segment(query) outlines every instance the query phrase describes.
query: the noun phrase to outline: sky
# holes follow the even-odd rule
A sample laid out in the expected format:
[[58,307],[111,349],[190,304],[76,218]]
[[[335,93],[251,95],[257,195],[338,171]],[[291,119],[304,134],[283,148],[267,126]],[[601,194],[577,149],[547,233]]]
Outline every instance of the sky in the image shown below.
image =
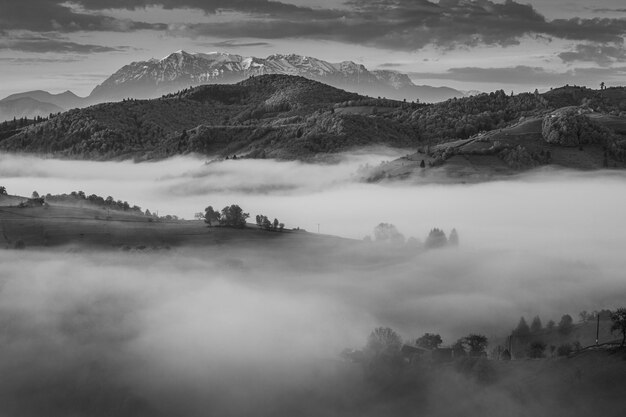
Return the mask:
[[275,0],[0,0],[0,97],[37,88],[57,93],[69,89],[83,96],[122,66],[133,61],[160,58],[180,49],[195,52],[221,51],[263,57],[276,53],[297,53],[335,62],[351,59],[372,69],[383,68],[408,73],[417,84],[445,85],[464,90],[491,91],[502,88],[521,92],[558,86],[568,83],[596,87],[603,81],[608,85],[621,85],[626,77],[626,8],[621,0],[533,0],[528,2],[511,0]]

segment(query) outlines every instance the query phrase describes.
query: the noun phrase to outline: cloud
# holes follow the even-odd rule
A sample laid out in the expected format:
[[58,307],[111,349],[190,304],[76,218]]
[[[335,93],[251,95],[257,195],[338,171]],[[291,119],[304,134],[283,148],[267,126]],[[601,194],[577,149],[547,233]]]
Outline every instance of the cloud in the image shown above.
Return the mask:
[[[184,36],[214,36],[226,38],[238,38],[243,37],[265,39],[302,38],[337,41],[398,50],[414,51],[429,45],[445,48],[470,47],[481,45],[507,46],[519,44],[523,37],[550,37],[581,41],[622,43],[626,30],[625,19],[607,18],[583,19],[579,18],[548,20],[529,4],[521,4],[511,0],[500,3],[489,0],[442,0],[437,3],[426,0],[354,0],[345,3],[339,8],[305,7],[277,1],[255,0],[133,0],[129,1],[77,0],[69,4],[58,0],[25,0],[5,6],[9,13],[0,18],[0,27],[7,29],[26,29],[38,31],[131,31],[144,29],[169,30]],[[106,16],[107,10],[114,9],[136,10],[147,7],[159,7],[166,10],[179,9],[195,9],[204,11],[207,15],[208,23],[188,24],[181,22],[164,25],[121,20]],[[238,18],[234,21],[211,21],[211,15],[232,11]]]
[[208,45],[216,47],[230,49],[235,48],[248,47],[267,46],[271,46],[271,44],[267,42],[241,42],[234,40],[224,40],[226,41],[215,42],[207,44]]
[[53,38],[48,38],[40,36],[21,36],[11,39],[0,41],[0,50],[8,50],[35,53],[65,53],[86,54],[112,52],[123,51],[127,50],[131,47],[123,46],[112,47],[89,44],[82,44],[65,40]]
[[287,14],[280,17],[250,18],[235,22],[215,22],[185,26],[181,33],[187,33],[193,36],[211,36],[232,37],[236,35],[266,39],[293,38],[310,38],[362,44],[399,50],[417,50],[427,45],[433,45],[444,48],[471,47],[482,45],[510,46],[519,44],[523,37],[554,37],[563,39],[584,40],[599,42],[623,42],[623,37],[626,32],[626,22],[622,19],[560,19],[549,21],[531,6],[509,1],[498,3],[487,0],[470,1],[448,0],[435,3],[425,0],[368,1],[356,0],[347,3],[349,9],[322,16],[314,9],[306,20],[301,19],[308,12],[301,10],[292,16]]
[[613,45],[593,44],[578,44],[573,50],[561,53],[558,55],[563,61],[568,63],[575,62],[594,62],[601,66],[609,67],[613,64],[626,61],[626,48],[620,44]]
[[416,79],[434,79],[499,84],[540,85],[562,85],[568,83],[572,84],[593,85],[597,84],[598,77],[605,77],[611,79],[618,79],[624,76],[626,67],[606,68],[578,68],[563,72],[550,71],[540,67],[520,66],[513,67],[495,68],[467,67],[452,68],[443,73],[425,72],[414,72],[409,75]]
[[145,29],[164,30],[168,27],[163,24],[157,24],[118,19],[102,14],[96,14],[82,13],[72,8],[68,2],[57,0],[21,0],[17,2],[10,0],[0,0],[0,8],[2,12],[0,16],[0,30],[27,30],[35,32],[56,32],[101,31],[126,32]]

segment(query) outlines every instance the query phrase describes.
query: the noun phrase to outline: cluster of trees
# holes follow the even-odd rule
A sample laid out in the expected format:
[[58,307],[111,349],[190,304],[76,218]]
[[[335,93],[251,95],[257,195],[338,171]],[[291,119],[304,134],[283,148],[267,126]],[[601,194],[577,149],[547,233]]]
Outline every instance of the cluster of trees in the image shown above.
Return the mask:
[[[93,194],[87,196],[85,192],[81,191],[73,191],[69,194],[63,194],[53,195],[49,193],[45,195],[45,202],[49,204],[57,203],[62,204],[77,204],[86,203],[106,209],[122,211],[129,211],[138,214],[148,216],[154,216],[149,210],[142,211],[142,208],[136,205],[131,206],[127,201],[116,200],[111,196],[104,197]],[[31,198],[35,199],[40,197],[36,190],[32,194]]]
[[256,215],[256,223],[259,228],[270,231],[271,230],[277,231],[282,231],[284,228],[284,223],[279,222],[279,220],[275,217],[272,223],[267,216],[263,215]]
[[578,147],[588,144],[607,144],[613,135],[608,129],[590,120],[580,108],[568,108],[548,115],[544,118],[542,126],[542,134],[545,141],[549,143],[563,146]]
[[453,228],[451,232],[449,237],[447,237],[444,231],[438,228],[433,228],[430,232],[426,240],[424,245],[426,249],[433,249],[440,248],[448,246],[459,246],[459,239],[458,232]]
[[[420,246],[419,241],[413,237],[411,237],[407,240],[403,234],[399,232],[395,225],[388,223],[381,223],[374,228],[373,235],[375,242],[393,244],[399,246],[405,244],[412,247]],[[448,238],[444,231],[435,227],[430,232],[423,246],[427,249],[432,249],[450,246],[459,246],[459,238],[457,230],[453,228]],[[369,235],[364,238],[365,241],[371,241],[372,239]]]
[[224,207],[221,211],[217,211],[211,206],[205,207],[204,220],[209,226],[218,225],[236,228],[244,228],[246,225],[246,221],[249,217],[249,213],[244,213],[240,206],[234,204],[229,206]]
[[[526,356],[532,358],[538,358],[545,357],[545,352],[548,346],[546,340],[554,339],[555,334],[561,340],[565,340],[573,332],[576,327],[574,320],[570,314],[563,314],[557,323],[551,319],[544,327],[539,316],[535,316],[529,325],[524,317],[521,317],[517,326],[511,333],[512,344],[516,347],[516,356],[521,357]],[[618,332],[622,334],[622,347],[626,342],[626,308],[619,308],[615,311],[607,310],[595,311],[591,313],[583,310],[579,315],[581,322],[586,322],[598,320],[612,320],[611,333]],[[556,354],[560,356],[568,355],[573,351],[578,350],[582,348],[580,342],[576,341],[570,343],[563,343],[558,346],[550,346],[551,354]]]

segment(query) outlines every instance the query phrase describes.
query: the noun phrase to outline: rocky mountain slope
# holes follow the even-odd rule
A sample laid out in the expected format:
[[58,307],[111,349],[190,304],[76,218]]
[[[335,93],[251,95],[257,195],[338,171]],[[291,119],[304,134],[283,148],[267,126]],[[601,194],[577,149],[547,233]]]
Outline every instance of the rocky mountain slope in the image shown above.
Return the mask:
[[369,71],[365,66],[349,61],[330,63],[316,58],[293,54],[285,55],[272,55],[266,58],[247,57],[224,53],[188,53],[184,51],[179,51],[159,60],[153,59],[148,61],[134,62],[122,68],[94,89],[90,96],[91,102],[115,101],[127,98],[151,98],[180,89],[210,83],[232,83],[241,81],[251,76],[271,74],[297,75],[343,89],[366,95],[378,96],[401,100],[431,102],[441,101],[454,97],[464,97],[463,93],[450,88],[439,88],[415,85],[407,75],[387,70]]

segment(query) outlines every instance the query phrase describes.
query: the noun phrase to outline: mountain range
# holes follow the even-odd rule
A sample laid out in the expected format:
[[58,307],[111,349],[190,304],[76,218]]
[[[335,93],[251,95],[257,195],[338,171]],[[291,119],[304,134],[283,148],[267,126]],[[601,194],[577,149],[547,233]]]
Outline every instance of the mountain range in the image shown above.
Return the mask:
[[249,77],[271,74],[294,75],[300,76],[359,94],[407,101],[438,102],[457,97],[465,97],[465,93],[446,87],[434,87],[414,84],[408,75],[388,70],[368,70],[365,66],[349,61],[330,63],[316,58],[293,54],[285,55],[274,54],[266,58],[247,57],[225,53],[191,53],[179,51],[162,58],[130,63],[121,68],[94,89],[88,97],[82,98],[69,91],[57,95],[42,91],[33,91],[12,95],[0,100],[0,121],[23,117],[32,118],[100,103],[128,99],[149,99],[190,87],[205,84],[227,84],[239,82]]

